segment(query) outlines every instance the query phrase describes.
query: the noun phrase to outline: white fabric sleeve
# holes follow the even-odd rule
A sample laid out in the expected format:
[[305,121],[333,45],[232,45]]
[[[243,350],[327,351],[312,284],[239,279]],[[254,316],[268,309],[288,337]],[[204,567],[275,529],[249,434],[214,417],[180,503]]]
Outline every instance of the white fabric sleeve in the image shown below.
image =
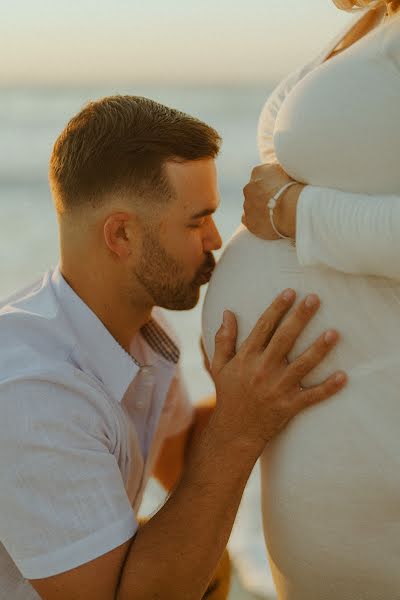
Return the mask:
[[[263,107],[258,121],[257,136],[257,141],[261,163],[277,163],[273,141],[273,136],[276,119],[283,102],[297,84],[300,81],[323,61],[343,38],[350,29],[352,24],[348,24],[345,28],[332,38],[329,42],[312,60],[289,74],[280,82],[267,99]],[[361,13],[355,17],[354,23],[363,17],[367,10],[359,12]]]
[[283,79],[270,95],[264,105],[259,118],[257,133],[257,141],[259,152],[261,162],[270,164],[278,162],[275,153],[273,141],[273,134],[278,113],[282,104],[286,97],[295,86],[307,73],[311,71],[314,66],[314,62],[306,65],[298,69]]
[[71,386],[37,377],[0,383],[0,479],[1,483],[0,504],[0,522],[1,542],[24,577],[28,579],[44,578],[69,570],[105,554],[131,538],[137,530],[137,522],[126,492],[119,467],[112,451],[116,436],[99,407],[108,403],[108,398],[99,399],[101,392],[89,383],[80,381],[78,375]]
[[307,185],[302,189],[297,206],[296,237],[296,249],[299,262],[302,266],[325,266],[345,273],[381,276],[400,280],[400,196],[385,195],[379,196],[344,192],[331,189]]
[[349,23],[334,36],[329,41],[323,49],[310,61],[286,76],[278,85],[268,97],[263,107],[259,118],[257,132],[257,141],[261,163],[278,163],[275,153],[273,141],[273,134],[277,117],[282,104],[285,99],[296,85],[300,81],[310,72],[315,68],[320,65],[354,25],[359,20],[368,12],[368,8],[357,12],[352,22]]

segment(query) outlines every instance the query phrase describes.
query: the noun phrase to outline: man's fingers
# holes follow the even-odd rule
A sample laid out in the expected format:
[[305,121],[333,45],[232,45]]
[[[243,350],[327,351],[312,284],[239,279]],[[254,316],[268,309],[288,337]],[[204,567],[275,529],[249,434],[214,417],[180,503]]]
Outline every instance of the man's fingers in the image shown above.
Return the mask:
[[281,361],[289,354],[298,338],[318,309],[320,304],[319,297],[315,294],[311,294],[303,299],[276,331],[270,343],[265,350],[265,358],[269,360],[272,355],[276,360]]
[[247,338],[242,344],[240,350],[249,351],[260,351],[268,344],[279,323],[291,307],[294,301],[296,295],[293,289],[287,289],[277,297],[261,316]]
[[334,330],[329,330],[321,336],[303,353],[287,367],[285,375],[285,382],[289,391],[317,366],[320,364],[325,357],[333,348],[336,344],[339,338],[339,334]]
[[344,372],[340,371],[330,377],[321,384],[317,386],[301,391],[294,402],[294,409],[296,414],[305,408],[319,403],[324,400],[329,398],[337,393],[342,388],[345,386],[348,380],[347,376]]
[[225,310],[223,317],[223,322],[215,337],[215,350],[211,366],[211,370],[213,374],[218,374],[223,367],[235,356],[237,333],[237,325],[235,316],[231,311]]

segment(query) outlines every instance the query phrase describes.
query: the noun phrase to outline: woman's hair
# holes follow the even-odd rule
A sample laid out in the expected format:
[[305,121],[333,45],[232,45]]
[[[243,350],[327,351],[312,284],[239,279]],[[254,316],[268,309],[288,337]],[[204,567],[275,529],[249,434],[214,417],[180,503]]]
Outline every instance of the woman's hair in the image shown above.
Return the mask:
[[364,8],[374,8],[381,5],[385,5],[385,0],[333,0],[333,3],[340,9],[344,10],[351,11]]

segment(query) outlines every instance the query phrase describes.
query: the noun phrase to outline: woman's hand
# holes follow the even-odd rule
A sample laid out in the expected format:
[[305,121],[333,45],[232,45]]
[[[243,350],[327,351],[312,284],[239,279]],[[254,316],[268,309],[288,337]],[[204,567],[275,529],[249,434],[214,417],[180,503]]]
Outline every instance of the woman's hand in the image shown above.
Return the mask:
[[[275,240],[280,239],[272,227],[267,206],[268,201],[277,191],[287,183],[293,181],[279,164],[263,164],[253,169],[249,183],[243,189],[245,199],[244,204],[244,213],[241,221],[253,234],[260,238],[268,240]],[[277,229],[282,235],[295,239],[296,235],[296,216],[297,202],[304,185],[299,183],[288,188],[280,197],[274,211],[274,222]]]

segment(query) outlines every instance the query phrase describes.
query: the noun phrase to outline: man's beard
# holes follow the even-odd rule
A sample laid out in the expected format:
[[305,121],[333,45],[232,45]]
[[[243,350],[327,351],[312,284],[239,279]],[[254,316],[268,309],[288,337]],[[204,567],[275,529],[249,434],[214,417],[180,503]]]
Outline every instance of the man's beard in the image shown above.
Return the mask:
[[187,310],[193,308],[198,302],[200,294],[200,286],[204,281],[199,280],[204,274],[213,270],[215,266],[215,260],[212,254],[208,252],[205,262],[192,280],[188,282],[184,276],[182,267],[176,259],[169,255],[161,245],[158,239],[147,227],[144,231],[141,259],[135,270],[136,279],[141,283],[153,300],[155,305],[172,310]]

